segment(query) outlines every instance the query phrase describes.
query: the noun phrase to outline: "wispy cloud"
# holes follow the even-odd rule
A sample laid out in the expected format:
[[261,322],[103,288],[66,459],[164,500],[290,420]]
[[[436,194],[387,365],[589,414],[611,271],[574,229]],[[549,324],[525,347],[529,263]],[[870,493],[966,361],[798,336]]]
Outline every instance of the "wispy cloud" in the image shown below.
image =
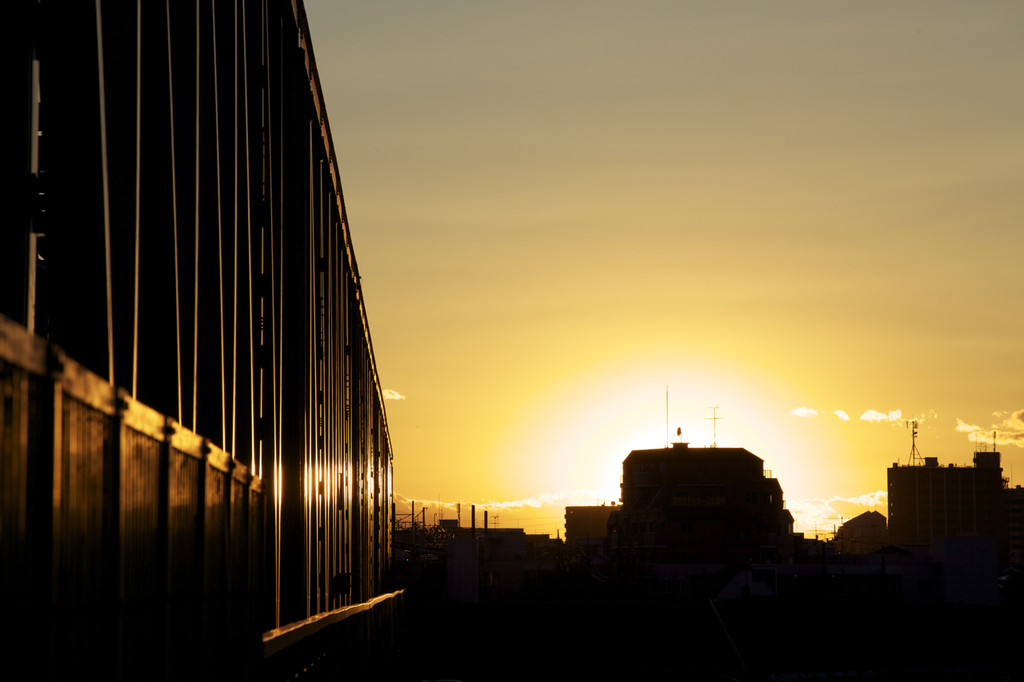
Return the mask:
[[1004,426],[1015,430],[1024,430],[1024,409],[1013,412],[1003,423]]
[[961,432],[967,432],[969,433],[980,430],[980,426],[968,424],[957,418],[957,425],[955,428],[956,431]]
[[549,533],[554,536],[556,530],[564,529],[565,507],[610,504],[618,500],[619,490],[598,489],[594,490],[578,489],[553,492],[544,492],[521,499],[500,501],[489,499],[454,501],[443,501],[414,499],[395,493],[396,512],[400,515],[409,514],[414,501],[417,516],[425,506],[428,523],[432,522],[434,514],[443,514],[444,518],[456,518],[461,509],[462,525],[469,526],[472,505],[476,505],[478,527],[483,525],[483,511],[488,511],[492,521],[499,515],[501,527],[517,527],[520,522],[527,532]]
[[787,508],[793,513],[795,520],[795,531],[800,532],[813,532],[814,530],[831,532],[833,528],[862,513],[873,510],[887,516],[887,493],[881,490],[852,497],[834,496],[828,499],[814,498],[803,500],[787,500]]
[[790,414],[794,416],[805,418],[814,418],[820,414],[818,411],[811,408],[805,407],[799,407],[792,410]]
[[[459,504],[465,508],[473,504],[481,508],[511,508],[553,506],[579,506],[598,505],[602,503],[610,503],[618,499],[618,490],[600,489],[590,490],[582,489],[542,492],[523,499],[499,501],[481,498],[473,500],[451,501],[421,500],[416,498],[417,505],[424,504],[430,507],[440,506],[445,509],[456,509]],[[410,504],[414,499],[395,493],[396,506],[407,511]]]
[[870,409],[869,409],[860,416],[860,420],[871,422],[889,422],[901,420],[901,410],[897,410],[891,411],[887,414]]
[[845,422],[849,421],[850,419],[849,415],[845,411],[841,410],[836,410],[832,413],[835,415],[841,420]]
[[967,423],[958,418],[955,431],[967,434],[969,440],[976,443],[984,443],[988,444],[993,442],[993,432],[996,445],[1013,445],[1024,448],[1024,409],[1010,412],[1006,411],[993,413],[998,416],[1010,414],[1001,424],[994,424],[989,428],[984,428],[978,425]]
[[576,489],[578,490],[566,490],[550,493],[540,493],[524,499],[507,501],[495,501],[491,500],[485,503],[486,507],[504,508],[556,506],[562,507],[569,506],[585,506],[618,501],[618,491],[600,489],[596,490]]
[[407,398],[398,392],[390,389],[383,389],[384,400],[404,400]]

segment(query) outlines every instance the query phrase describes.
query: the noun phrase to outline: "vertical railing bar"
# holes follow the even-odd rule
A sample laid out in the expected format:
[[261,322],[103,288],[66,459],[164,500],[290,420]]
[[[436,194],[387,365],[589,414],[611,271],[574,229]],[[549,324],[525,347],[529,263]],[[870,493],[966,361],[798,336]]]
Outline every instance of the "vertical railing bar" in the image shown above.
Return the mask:
[[168,58],[168,74],[170,125],[171,159],[172,222],[173,227],[174,276],[176,335],[177,384],[177,421],[183,424],[181,362],[180,288],[179,277],[178,226],[176,184],[176,157],[174,131],[173,76],[170,0],[166,0]]
[[[31,71],[29,125],[29,148],[28,173],[32,183],[34,196],[38,196],[39,166],[39,145],[41,92],[40,88],[41,64],[39,52],[38,38],[34,35],[31,44]],[[28,333],[35,333],[36,301],[37,295],[36,288],[37,284],[38,236],[36,223],[37,216],[30,213],[27,238],[26,286],[27,284],[24,313]]]
[[222,207],[222,190],[220,156],[221,158],[219,127],[219,93],[216,12],[216,2],[211,2],[212,51],[213,55],[214,107],[217,207],[219,283],[218,289],[219,297],[219,307],[220,358],[221,410],[222,448],[228,451],[227,435],[226,406],[226,370],[224,328],[224,287],[223,264]]
[[141,58],[142,31],[141,24],[142,0],[137,0],[136,13],[136,27],[137,31],[136,50],[136,108],[135,209],[135,239],[133,340],[132,398],[137,399],[138,357],[138,320],[139,298],[139,258],[140,224],[141,148],[141,73],[142,69]]
[[306,353],[307,357],[306,378],[305,412],[307,479],[312,473],[312,486],[307,486],[306,508],[308,521],[305,534],[308,539],[306,556],[307,608],[307,617],[312,615],[309,604],[313,596],[315,579],[315,610],[319,613],[319,580],[315,572],[319,565],[318,460],[315,444],[315,390],[316,380],[314,340],[315,332],[313,281],[313,262],[314,256],[312,246],[314,229],[312,211],[312,199],[311,168],[312,162],[310,124],[308,120],[304,122],[307,139],[303,152],[306,156],[305,175],[307,213],[305,222],[306,272],[306,303],[305,307],[307,332]]
[[[280,627],[280,573],[281,559],[280,542],[281,536],[282,470],[277,435],[277,355],[276,351],[277,331],[276,299],[274,284],[275,276],[273,242],[273,195],[272,184],[273,158],[271,106],[270,37],[268,2],[264,0],[262,4],[262,38],[264,54],[263,65],[266,76],[266,95],[262,98],[265,107],[264,128],[264,233],[262,243],[264,247],[269,240],[270,247],[270,271],[269,286],[271,297],[270,313],[271,327],[270,331],[271,343],[271,402],[273,425],[272,443],[274,495],[275,617],[275,627]],[[262,423],[266,432],[267,418],[261,410]],[[267,325],[261,321],[261,329]],[[261,402],[263,393],[261,386]]]
[[[312,320],[309,310],[311,306],[309,262],[310,258],[310,236],[311,228],[309,212],[309,185],[307,180],[305,187],[307,192],[305,209],[307,214],[303,223],[304,233],[302,241],[305,248],[305,262],[302,267],[305,275],[302,312],[305,318],[306,328],[305,332],[306,348],[304,352],[304,368],[305,372],[303,397],[305,402],[303,406],[303,495],[302,502],[304,523],[303,528],[304,569],[306,618],[311,617],[311,593],[313,589],[311,575],[313,562],[310,558],[315,555],[315,540],[313,536],[315,524],[315,512],[313,508],[315,498],[314,483],[311,483],[311,471],[316,465],[310,445],[310,434],[312,380],[311,382],[312,364],[309,350],[311,342],[311,324]],[[309,176],[308,141],[305,148],[295,150],[305,156],[305,166],[302,170]]]
[[232,422],[230,451],[234,457],[236,452],[237,382],[238,296],[238,169],[238,2],[234,0],[233,9],[233,161],[233,202],[232,206],[233,222],[233,292],[232,296],[233,316],[232,365]]
[[247,41],[248,32],[246,27],[245,2],[241,6],[242,16],[243,86],[245,93],[243,114],[245,121],[245,154],[246,200],[247,258],[247,274],[249,294],[248,316],[249,346],[249,378],[250,428],[251,434],[250,449],[250,463],[254,474],[263,478],[262,457],[257,461],[256,428],[256,414],[255,371],[254,367],[255,349],[253,341],[253,283],[251,214],[252,210],[251,189],[251,161],[250,156],[251,142],[249,128],[249,91]]
[[309,521],[305,529],[306,551],[307,615],[318,612],[317,606],[318,592],[316,584],[316,572],[318,545],[317,491],[318,493],[316,452],[313,443],[313,398],[315,382],[315,369],[312,353],[313,320],[312,313],[311,247],[313,226],[310,207],[311,203],[309,177],[311,160],[309,156],[308,121],[299,121],[307,127],[303,132],[306,136],[305,145],[296,149],[304,162],[305,215],[303,215],[305,263],[302,271],[305,276],[302,312],[305,318],[306,330],[304,405],[304,416],[306,475],[310,482],[307,486],[307,495],[304,501]]
[[284,324],[284,196],[284,50],[283,17],[279,17],[279,41],[277,45],[278,68],[279,108],[278,124],[280,128],[278,139],[279,151],[277,159],[280,164],[278,178],[280,197],[278,204],[278,229],[280,245],[278,255],[280,262],[278,276],[279,296],[277,312],[279,318],[277,328],[280,335],[277,348],[278,357],[275,372],[276,383],[275,400],[275,417],[277,421],[276,444],[279,461],[283,462],[283,368]]
[[109,187],[105,95],[104,63],[101,0],[95,0],[99,98],[100,135],[104,221],[104,236],[106,288],[108,368],[108,381],[111,386],[115,384],[114,369],[113,311],[112,306],[112,272],[110,226]]
[[323,570],[324,598],[325,610],[331,610],[330,580],[333,570],[333,528],[331,510],[333,498],[333,457],[327,433],[328,420],[326,407],[329,399],[328,370],[329,355],[327,343],[328,336],[326,311],[327,297],[326,283],[327,263],[327,255],[324,249],[325,231],[323,189],[323,161],[318,159],[318,172],[319,194],[318,199],[319,219],[319,230],[318,237],[319,245],[318,266],[316,272],[319,289],[319,304],[318,317],[320,329],[318,360],[320,372],[319,415],[318,438],[324,464],[324,494],[323,507],[325,544],[324,549]]
[[194,228],[195,239],[194,252],[194,284],[193,339],[192,398],[192,432],[198,432],[197,424],[198,372],[198,329],[199,307],[199,261],[200,241],[199,218],[200,175],[200,56],[201,48],[200,23],[200,0],[196,0],[196,11],[195,24],[196,28],[195,75],[196,90],[195,95],[195,131]]

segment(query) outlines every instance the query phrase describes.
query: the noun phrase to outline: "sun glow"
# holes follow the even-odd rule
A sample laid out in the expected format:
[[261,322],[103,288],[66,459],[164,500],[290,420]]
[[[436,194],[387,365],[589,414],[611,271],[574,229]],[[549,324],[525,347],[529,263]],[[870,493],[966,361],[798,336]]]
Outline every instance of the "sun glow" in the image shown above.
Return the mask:
[[[711,446],[717,435],[718,444],[746,448],[765,459],[782,450],[773,434],[779,427],[765,429],[768,415],[760,415],[763,394],[780,391],[767,378],[732,365],[680,361],[677,355],[667,353],[633,358],[623,362],[592,366],[551,384],[543,394],[524,403],[532,407],[519,413],[511,422],[502,457],[495,459],[496,476],[521,480],[521,485],[536,490],[617,488],[623,459],[633,449],[656,448],[680,440],[675,430],[682,429],[681,440],[695,447]],[[717,426],[713,423],[711,405],[719,405]]]

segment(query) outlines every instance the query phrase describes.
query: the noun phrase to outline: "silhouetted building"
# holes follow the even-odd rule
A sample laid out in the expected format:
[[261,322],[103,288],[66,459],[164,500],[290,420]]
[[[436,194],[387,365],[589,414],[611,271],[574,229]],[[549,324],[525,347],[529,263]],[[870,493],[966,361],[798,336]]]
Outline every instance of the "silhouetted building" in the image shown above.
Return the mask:
[[441,520],[423,526],[418,520],[414,529],[411,515],[404,515],[404,521],[395,534],[396,581],[401,588],[413,588],[430,599],[448,598],[458,602],[495,601],[530,593],[552,584],[562,542],[545,534],[526,533],[523,528],[483,528],[463,527]]
[[1019,564],[1024,563],[1024,489],[1018,484],[1017,487],[1005,490],[1005,502],[1007,537],[1007,562],[1013,564]]
[[622,505],[612,532],[611,544],[623,569],[638,568],[645,563],[662,564],[755,562],[788,562],[792,552],[792,515],[786,510],[781,485],[763,466],[763,460],[742,448],[712,448],[690,449],[686,443],[677,443],[670,448],[632,451],[623,462]]
[[479,548],[478,541],[471,537],[452,537],[447,540],[448,559],[447,568],[448,598],[454,602],[470,603],[479,601]]
[[545,534],[526,534],[522,528],[492,529],[479,534],[481,571],[479,584],[481,600],[492,601],[527,593],[552,581],[557,563],[552,549],[558,543]]
[[837,530],[833,543],[841,554],[864,554],[873,552],[880,549],[887,544],[889,539],[885,516],[875,511],[867,511],[847,521]]
[[944,603],[995,605],[999,604],[998,587],[998,565],[997,540],[993,537],[944,537],[938,536],[933,539],[933,555],[937,570],[935,580],[938,591],[937,600]]
[[925,466],[901,466],[894,464],[888,471],[889,528],[892,545],[932,545],[932,537],[963,537],[980,536],[997,538],[1000,560],[1005,562],[1007,558],[1005,504],[1007,480],[1002,477],[999,452],[975,452],[973,466],[939,466],[937,457],[925,458]]
[[618,511],[619,507],[615,504],[607,505],[603,504],[592,506],[573,506],[565,508],[565,536],[567,544],[606,539],[608,533],[607,529],[610,515],[614,511]]
[[825,561],[831,561],[835,554],[835,546],[831,540],[823,540],[816,537],[806,537],[804,532],[793,534],[793,546],[792,563],[796,564],[821,563]]

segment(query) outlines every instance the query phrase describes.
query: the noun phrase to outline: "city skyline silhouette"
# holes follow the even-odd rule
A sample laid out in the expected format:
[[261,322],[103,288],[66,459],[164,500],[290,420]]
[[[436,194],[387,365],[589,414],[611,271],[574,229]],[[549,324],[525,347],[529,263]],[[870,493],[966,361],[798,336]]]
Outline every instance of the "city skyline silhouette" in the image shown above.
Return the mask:
[[[697,447],[712,443],[709,405],[721,405],[718,442],[758,453],[781,481],[803,530],[885,504],[885,468],[906,458],[911,446],[905,420],[920,420],[919,450],[945,462],[966,463],[996,429],[1007,472],[1022,470],[1024,363],[1020,358],[1024,200],[1021,196],[1024,95],[1012,86],[1024,67],[1017,6],[859,4],[852,6],[648,3],[484,6],[393,4],[376,7],[315,2],[307,4],[327,105],[339,130],[338,155],[357,236],[384,384],[404,398],[387,401],[396,447],[396,495],[425,502],[499,504],[526,513],[544,498],[583,504],[616,497],[620,462],[633,449],[665,445],[664,384],[670,388],[669,428]],[[544,528],[553,535],[560,524],[553,504]]]

